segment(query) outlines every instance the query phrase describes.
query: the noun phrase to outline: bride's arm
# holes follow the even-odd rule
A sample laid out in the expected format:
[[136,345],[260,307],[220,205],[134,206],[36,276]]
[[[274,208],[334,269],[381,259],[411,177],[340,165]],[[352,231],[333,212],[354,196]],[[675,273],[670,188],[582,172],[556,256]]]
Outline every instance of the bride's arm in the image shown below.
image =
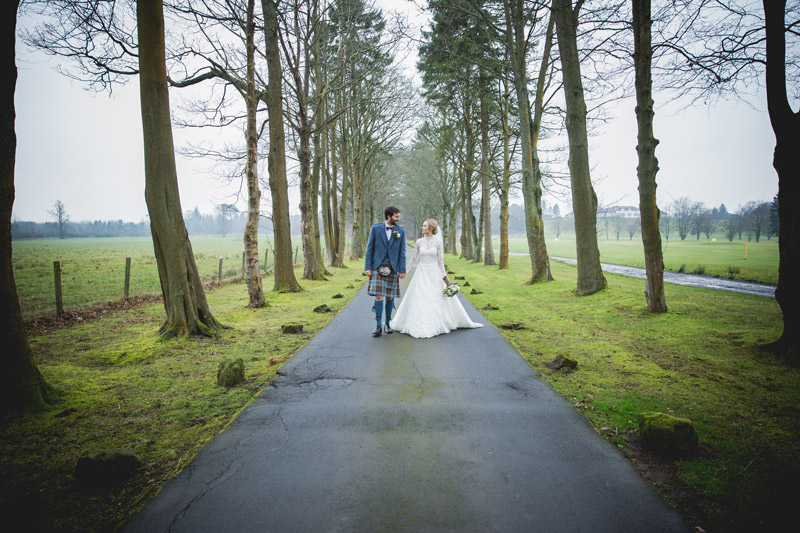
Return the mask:
[[416,263],[418,259],[420,251],[420,243],[421,242],[417,241],[415,247],[415,251],[413,256],[407,266],[406,270],[410,270]]
[[441,241],[437,241],[436,245],[437,249],[437,262],[441,270],[442,276],[446,278],[446,271],[443,260],[443,246]]

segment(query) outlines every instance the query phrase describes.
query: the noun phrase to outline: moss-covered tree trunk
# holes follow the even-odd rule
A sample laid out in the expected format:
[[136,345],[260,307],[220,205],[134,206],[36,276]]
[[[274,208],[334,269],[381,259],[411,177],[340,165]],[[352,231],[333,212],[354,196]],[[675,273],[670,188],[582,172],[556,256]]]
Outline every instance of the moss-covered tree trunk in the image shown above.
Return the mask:
[[797,148],[797,135],[800,130],[800,112],[793,111],[787,94],[786,59],[785,0],[764,0],[767,46],[766,86],[769,117],[776,137],[773,165],[778,175],[779,253],[779,275],[776,293],[776,299],[782,311],[784,327],[781,337],[767,347],[778,353],[795,357],[800,356],[800,302],[797,296],[800,292],[800,213],[800,152]]
[[571,0],[555,0],[552,13],[555,19],[557,38],[561,61],[563,83],[566,105],[566,125],[569,143],[569,165],[573,204],[578,269],[577,291],[578,295],[590,295],[605,288],[606,282],[602,271],[596,231],[597,198],[591,182],[588,149],[588,137],[586,123],[587,112],[581,76],[577,40],[578,10],[573,8]]
[[510,170],[511,161],[510,146],[511,133],[509,124],[510,104],[510,79],[508,75],[509,66],[504,66],[503,71],[503,77],[505,89],[501,102],[501,115],[503,142],[503,168],[502,181],[499,192],[500,206],[500,247],[499,270],[509,269],[509,264],[508,260],[509,254],[508,232],[509,210]]
[[635,82],[637,102],[636,110],[638,131],[638,140],[637,149],[641,231],[645,258],[646,276],[645,295],[649,312],[666,312],[667,308],[665,299],[663,275],[664,270],[659,223],[660,214],[656,201],[656,174],[658,170],[658,161],[655,155],[655,149],[658,143],[653,134],[653,106],[651,68],[652,58],[651,35],[651,0],[632,0],[633,14]]
[[10,0],[2,3],[0,10],[0,71],[4,73],[0,78],[0,321],[2,325],[0,336],[3,348],[3,371],[0,375],[0,414],[7,415],[42,409],[49,398],[49,388],[40,373],[33,359],[22,318],[13,271],[11,228],[12,209],[15,196],[14,179],[16,145],[14,96],[17,76],[15,57],[16,18],[20,0]]
[[258,184],[257,163],[257,151],[258,137],[256,121],[257,106],[258,102],[255,90],[254,44],[255,24],[254,18],[255,0],[247,0],[246,43],[247,64],[246,75],[246,91],[245,98],[247,114],[246,132],[247,158],[246,175],[248,190],[248,210],[247,221],[244,234],[244,243],[246,259],[246,281],[248,289],[250,307],[263,307],[266,303],[263,291],[259,266],[258,237],[258,228],[261,192]]
[[165,338],[184,337],[193,334],[216,335],[221,326],[212,315],[208,306],[182,215],[175,164],[165,60],[163,6],[161,0],[142,0],[137,3],[137,19],[139,50],[140,92],[145,162],[145,198],[148,210],[155,253],[167,317],[160,331]]
[[270,190],[272,201],[272,217],[274,236],[274,271],[275,277],[273,291],[298,291],[302,290],[294,274],[291,237],[285,153],[285,135],[283,115],[282,88],[282,69],[279,48],[277,1],[273,0],[262,0],[262,7],[264,18],[264,29],[266,45],[266,56],[269,80],[266,98],[268,112],[270,145],[268,156],[268,167]]
[[304,257],[304,269],[303,278],[313,280],[325,280],[321,258],[317,254],[317,249],[314,242],[315,226],[314,220],[317,214],[313,209],[314,205],[313,197],[314,191],[310,169],[311,158],[310,141],[310,125],[306,116],[302,116],[300,120],[300,130],[298,131],[299,143],[298,157],[299,161],[300,203],[303,253]]
[[358,158],[351,159],[351,166],[353,174],[352,184],[353,192],[353,215],[350,259],[353,260],[363,257],[362,231],[363,191],[363,186],[360,182],[360,166]]
[[[340,159],[342,176],[341,187],[341,192],[338,217],[338,232],[340,239],[337,244],[337,253],[340,263],[334,266],[344,266],[344,259],[346,251],[346,223],[348,210],[352,210],[352,201],[349,202],[351,188],[350,179],[350,164],[348,148],[349,139],[346,121],[347,114],[345,113],[338,119],[341,126],[341,141],[339,145],[341,148],[341,155]],[[336,100],[337,104],[337,112],[346,108],[346,104],[340,90],[337,94]]]
[[[553,280],[550,268],[544,233],[541,204],[541,176],[538,167],[538,156],[535,152],[539,126],[541,122],[541,106],[537,107],[540,114],[531,119],[529,94],[527,84],[527,74],[524,5],[522,0],[505,0],[504,5],[507,31],[508,49],[510,54],[520,121],[520,140],[523,182],[522,186],[525,215],[526,230],[532,273],[528,284]],[[538,103],[543,96],[544,86],[544,74],[549,58],[549,52],[552,35],[552,27],[549,23],[536,97]]]

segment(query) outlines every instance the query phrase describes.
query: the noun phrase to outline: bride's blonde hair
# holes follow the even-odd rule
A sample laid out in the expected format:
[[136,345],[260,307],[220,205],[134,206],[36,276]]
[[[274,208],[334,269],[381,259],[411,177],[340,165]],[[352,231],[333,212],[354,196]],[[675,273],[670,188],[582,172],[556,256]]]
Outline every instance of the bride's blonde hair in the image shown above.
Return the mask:
[[436,235],[438,232],[438,222],[434,219],[428,219],[424,221],[427,223],[432,235]]

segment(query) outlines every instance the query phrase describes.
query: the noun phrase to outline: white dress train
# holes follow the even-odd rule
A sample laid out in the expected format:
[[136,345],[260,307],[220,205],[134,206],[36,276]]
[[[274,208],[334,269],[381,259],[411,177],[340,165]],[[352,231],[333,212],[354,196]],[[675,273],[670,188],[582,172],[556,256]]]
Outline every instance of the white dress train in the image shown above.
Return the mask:
[[391,321],[391,325],[394,330],[418,338],[428,338],[460,328],[478,328],[484,325],[471,321],[457,296],[447,297],[442,294],[446,284],[442,280],[446,274],[443,261],[443,251],[441,241],[433,237],[424,237],[417,240],[414,254],[408,266],[409,270],[416,265],[416,269]]

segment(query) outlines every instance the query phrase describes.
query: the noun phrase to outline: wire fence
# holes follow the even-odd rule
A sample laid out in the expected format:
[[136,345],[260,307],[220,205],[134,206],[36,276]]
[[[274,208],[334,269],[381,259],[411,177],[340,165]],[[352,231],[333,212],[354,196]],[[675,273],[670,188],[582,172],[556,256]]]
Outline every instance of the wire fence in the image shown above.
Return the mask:
[[[22,314],[27,318],[52,314],[60,317],[66,310],[162,293],[155,256],[97,258],[93,256],[72,258],[52,261],[48,269],[44,259],[20,265],[15,265],[15,275]],[[224,254],[195,253],[195,260],[201,280],[205,283],[244,279],[246,254],[229,252]],[[268,275],[272,269],[272,250],[268,249],[259,262],[259,269],[262,275]],[[294,253],[294,261],[302,260],[297,246]]]

